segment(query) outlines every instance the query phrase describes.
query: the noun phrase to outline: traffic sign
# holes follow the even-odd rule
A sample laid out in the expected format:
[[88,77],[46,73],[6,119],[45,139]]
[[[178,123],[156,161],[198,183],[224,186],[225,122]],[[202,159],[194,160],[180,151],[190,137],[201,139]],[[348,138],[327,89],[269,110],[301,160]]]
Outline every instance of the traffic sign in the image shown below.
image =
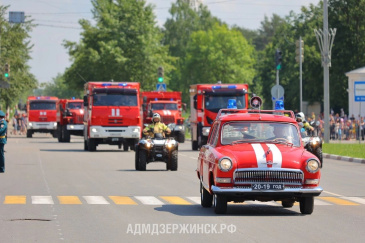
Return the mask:
[[272,87],[271,92],[272,97],[276,99],[279,99],[284,96],[284,88],[280,85],[276,85]]
[[157,84],[156,85],[156,90],[159,91],[166,91],[166,84],[164,83],[159,83]]
[[355,81],[354,84],[354,92],[355,102],[360,102],[365,101],[365,81]]

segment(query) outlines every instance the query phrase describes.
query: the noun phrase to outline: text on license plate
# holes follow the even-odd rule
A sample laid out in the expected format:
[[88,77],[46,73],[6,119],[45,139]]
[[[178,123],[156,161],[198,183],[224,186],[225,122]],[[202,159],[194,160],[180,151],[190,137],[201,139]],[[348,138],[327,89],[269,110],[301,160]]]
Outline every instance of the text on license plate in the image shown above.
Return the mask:
[[263,184],[252,184],[252,190],[284,190],[284,186],[285,185],[281,184],[265,183]]

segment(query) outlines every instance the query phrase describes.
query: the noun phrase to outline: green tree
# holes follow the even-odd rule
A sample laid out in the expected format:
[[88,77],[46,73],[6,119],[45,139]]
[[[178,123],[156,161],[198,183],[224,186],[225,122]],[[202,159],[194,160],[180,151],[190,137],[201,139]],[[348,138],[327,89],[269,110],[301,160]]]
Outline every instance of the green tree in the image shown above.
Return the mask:
[[30,53],[32,46],[29,40],[30,36],[29,33],[34,26],[31,20],[26,19],[25,23],[21,24],[9,24],[6,16],[9,6],[0,6],[0,22],[1,44],[1,54],[0,65],[2,69],[7,62],[10,66],[10,76],[7,80],[2,73],[2,80],[4,80],[10,84],[10,87],[5,89],[4,88],[0,89],[1,102],[7,107],[18,103],[23,94],[37,87],[37,82],[33,74],[30,73],[30,68],[27,62],[30,60]]
[[49,83],[45,83],[41,84],[42,88],[43,86],[42,95],[47,96],[55,96],[59,98],[69,99],[72,97],[81,98],[83,94],[83,92],[79,90],[71,89],[70,89],[68,85],[67,86],[64,79],[64,75],[59,74]]
[[[208,83],[215,83],[220,80],[224,83],[245,83],[252,84],[252,81],[256,73],[254,66],[256,62],[255,57],[255,51],[253,46],[249,44],[239,31],[235,30],[231,30],[225,25],[220,25],[216,23],[211,30],[205,31],[198,31],[193,33],[187,47],[187,53],[184,61],[182,78],[187,81],[187,84]],[[184,88],[184,97],[188,97],[188,89]]]
[[213,17],[205,5],[200,5],[197,11],[196,11],[189,7],[189,2],[185,0],[177,0],[171,7],[169,11],[172,17],[167,19],[164,25],[164,44],[169,47],[169,54],[172,56],[177,58],[176,67],[169,75],[171,78],[170,87],[174,90],[181,90],[186,89],[187,81],[182,78],[183,60],[186,54],[187,46],[193,32],[201,30],[205,31],[209,30],[213,27],[214,23],[219,22],[218,18]]
[[348,79],[345,75],[345,73],[364,66],[365,60],[365,41],[365,12],[363,11],[365,7],[365,0],[348,0],[344,1],[334,0],[328,0],[329,12],[329,28],[337,28],[337,32],[334,41],[331,58],[332,62],[332,65],[330,69],[330,106],[334,108],[335,112],[339,112],[341,107],[348,113],[348,95],[347,91],[348,85]]
[[65,42],[64,45],[68,50],[73,64],[65,72],[65,82],[72,88],[80,90],[83,88],[84,80],[91,81],[95,81],[99,80],[104,81],[112,80],[119,81],[133,81],[141,83],[142,88],[147,89],[153,89],[157,79],[157,67],[162,65],[167,73],[174,68],[172,64],[174,59],[168,56],[168,47],[162,45],[162,33],[156,25],[155,17],[153,13],[153,6],[147,5],[145,0],[117,0],[113,1],[107,0],[92,0],[93,8],[93,17],[96,23],[94,27],[88,20],[81,20],[80,23],[83,29],[82,38],[78,44],[73,42]]

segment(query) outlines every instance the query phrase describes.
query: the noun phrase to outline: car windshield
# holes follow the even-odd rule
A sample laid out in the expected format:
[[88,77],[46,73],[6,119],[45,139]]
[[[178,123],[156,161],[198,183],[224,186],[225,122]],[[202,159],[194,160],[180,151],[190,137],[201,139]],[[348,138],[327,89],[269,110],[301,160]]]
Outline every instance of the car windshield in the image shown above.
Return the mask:
[[56,102],[44,101],[34,101],[30,102],[30,110],[56,110]]
[[131,94],[111,93],[98,93],[93,95],[93,105],[96,106],[137,106],[137,95],[135,94]]
[[253,121],[247,121],[243,122],[229,122],[223,125],[221,132],[221,143],[224,145],[237,143],[254,142],[277,143],[282,143],[289,144],[295,146],[300,146],[300,139],[298,130],[296,126],[292,124],[288,123],[271,122]]
[[68,108],[71,109],[82,109],[82,102],[72,102],[68,103]]
[[237,109],[241,109],[245,108],[245,96],[243,95],[225,95],[221,96],[215,95],[206,95],[205,98],[205,108],[210,111],[217,113],[220,109],[227,108],[229,99],[235,99],[236,101]]
[[177,104],[175,103],[152,103],[151,106],[152,110],[177,110]]

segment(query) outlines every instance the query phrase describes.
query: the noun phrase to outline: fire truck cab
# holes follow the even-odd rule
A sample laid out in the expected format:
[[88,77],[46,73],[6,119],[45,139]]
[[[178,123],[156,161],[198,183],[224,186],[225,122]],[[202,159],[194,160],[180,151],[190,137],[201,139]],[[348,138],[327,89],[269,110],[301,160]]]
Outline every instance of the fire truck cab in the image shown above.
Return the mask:
[[56,108],[56,104],[58,100],[58,97],[40,96],[29,96],[27,100],[27,111],[28,115],[27,130],[27,138],[31,138],[34,133],[51,133],[53,137],[57,137],[57,129]]
[[229,100],[234,99],[238,110],[239,109],[248,109],[248,84],[223,84],[219,83],[217,84],[200,84],[190,85],[190,108],[191,106],[190,122],[192,150],[198,150],[203,145],[207,143],[207,139],[210,131],[211,126],[213,123],[219,110],[223,108],[227,108]]
[[97,146],[101,144],[118,145],[118,149],[123,145],[124,151],[128,151],[129,148],[134,149],[135,145],[141,137],[142,125],[142,118],[141,107],[139,99],[140,84],[135,82],[89,82],[85,84],[84,109],[84,150],[95,151]]
[[60,99],[57,104],[57,126],[58,142],[70,142],[71,135],[83,136],[84,125],[83,122],[84,113],[83,100],[81,99],[76,99]]
[[148,124],[151,123],[153,113],[158,113],[161,117],[161,121],[167,125],[171,129],[172,133],[171,135],[180,143],[184,143],[185,139],[185,133],[184,118],[182,117],[182,113],[181,92],[175,91],[170,92],[154,91],[146,91],[142,93],[143,110],[144,124]]

